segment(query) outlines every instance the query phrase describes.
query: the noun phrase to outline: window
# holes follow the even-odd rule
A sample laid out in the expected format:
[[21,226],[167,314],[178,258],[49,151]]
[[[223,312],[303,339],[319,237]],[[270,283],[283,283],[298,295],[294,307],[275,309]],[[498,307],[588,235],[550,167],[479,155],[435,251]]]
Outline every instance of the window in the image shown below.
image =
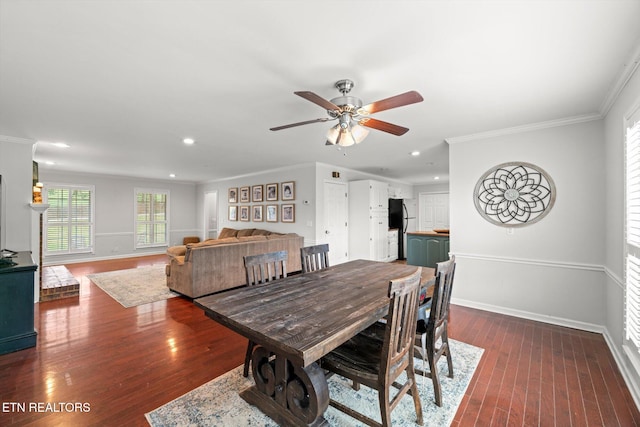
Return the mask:
[[169,194],[168,190],[159,190],[135,189],[135,208],[136,248],[140,248],[158,246],[168,246],[168,212]]
[[635,346],[636,355],[640,349],[640,105],[626,120],[626,155],[625,159],[626,167],[626,226],[625,230],[626,252],[625,285],[626,290],[625,305],[625,327],[627,344]]
[[43,221],[44,246],[43,250],[46,255],[82,253],[93,252],[94,246],[94,186],[78,186],[52,184],[44,186],[45,202],[51,206],[45,213]]

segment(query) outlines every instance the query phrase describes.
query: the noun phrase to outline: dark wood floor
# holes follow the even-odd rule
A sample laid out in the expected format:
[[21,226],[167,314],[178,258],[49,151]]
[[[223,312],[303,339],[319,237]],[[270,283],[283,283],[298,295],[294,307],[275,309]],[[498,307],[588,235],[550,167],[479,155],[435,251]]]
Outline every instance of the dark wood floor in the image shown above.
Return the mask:
[[[67,265],[81,284],[80,297],[37,304],[35,322],[39,335],[37,347],[0,356],[0,425],[87,426],[146,426],[144,414],[241,364],[246,346],[246,340],[209,319],[187,299],[181,298],[125,309],[84,277],[91,273],[164,263],[164,255],[121,260]],[[601,335],[574,330],[458,306],[452,306],[450,337],[484,348],[485,352],[454,421],[454,426],[585,426],[589,425],[626,426],[640,425],[640,415]],[[28,404],[58,403],[51,411],[70,407],[59,403],[79,404],[89,412],[29,412]],[[27,411],[8,411],[15,403],[26,403]]]

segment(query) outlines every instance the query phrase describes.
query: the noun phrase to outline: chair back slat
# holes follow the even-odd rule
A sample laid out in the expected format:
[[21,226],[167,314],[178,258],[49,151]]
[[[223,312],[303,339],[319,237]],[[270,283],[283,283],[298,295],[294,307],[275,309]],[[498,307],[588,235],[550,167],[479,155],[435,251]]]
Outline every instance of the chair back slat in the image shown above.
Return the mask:
[[382,355],[383,367],[380,372],[380,377],[396,376],[397,372],[405,369],[412,357],[406,357],[407,353],[413,354],[413,350],[415,335],[415,327],[417,320],[417,313],[421,274],[420,266],[412,275],[391,281],[389,287],[390,307],[386,325],[385,337],[382,349]]
[[301,256],[302,272],[305,273],[327,268],[329,264],[328,254],[329,250],[329,244],[322,244],[313,246],[300,248]]
[[436,282],[434,287],[434,291],[432,299],[431,310],[428,322],[432,324],[437,328],[448,318],[451,296],[452,288],[455,272],[455,256],[452,255],[449,260],[437,264],[436,275]]
[[287,251],[278,251],[262,254],[245,256],[244,259],[246,274],[247,286],[265,283],[287,277],[287,271],[286,264],[288,255]]

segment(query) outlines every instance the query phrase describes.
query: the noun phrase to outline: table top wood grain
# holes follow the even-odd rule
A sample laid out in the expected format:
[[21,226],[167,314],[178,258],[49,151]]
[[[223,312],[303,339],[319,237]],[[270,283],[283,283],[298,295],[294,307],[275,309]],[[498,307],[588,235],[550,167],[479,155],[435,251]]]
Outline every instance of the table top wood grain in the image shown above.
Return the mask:
[[[387,314],[389,300],[387,294],[390,280],[412,274],[418,267],[395,263],[355,260],[310,273],[296,275],[268,284],[240,288],[196,299],[195,304],[203,309],[206,315],[238,333],[301,366],[308,366]],[[434,275],[434,269],[422,267],[423,284],[428,282]]]

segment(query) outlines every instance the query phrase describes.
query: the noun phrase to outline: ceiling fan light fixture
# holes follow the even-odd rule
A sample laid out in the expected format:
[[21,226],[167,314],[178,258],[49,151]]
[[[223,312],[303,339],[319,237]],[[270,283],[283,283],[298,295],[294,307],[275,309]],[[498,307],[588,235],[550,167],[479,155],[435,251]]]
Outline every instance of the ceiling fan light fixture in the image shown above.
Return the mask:
[[310,91],[296,91],[295,94],[325,109],[329,117],[310,120],[269,128],[274,131],[314,123],[338,119],[338,124],[331,128],[326,135],[326,145],[348,146],[360,143],[368,134],[368,129],[374,129],[398,136],[404,135],[410,129],[372,118],[368,115],[378,112],[388,110],[424,101],[422,97],[417,91],[411,91],[363,105],[362,99],[347,95],[354,86],[353,81],[346,79],[337,81],[335,86],[342,95],[328,100]]
[[369,134],[369,130],[364,127],[357,124],[353,124],[351,128],[351,134],[352,134],[356,144],[358,144],[364,140],[367,136]]
[[345,147],[360,143],[365,139],[369,132],[366,128],[356,124],[351,124],[345,129],[341,128],[341,124],[338,124],[329,129],[326,136],[326,145],[337,145]]

